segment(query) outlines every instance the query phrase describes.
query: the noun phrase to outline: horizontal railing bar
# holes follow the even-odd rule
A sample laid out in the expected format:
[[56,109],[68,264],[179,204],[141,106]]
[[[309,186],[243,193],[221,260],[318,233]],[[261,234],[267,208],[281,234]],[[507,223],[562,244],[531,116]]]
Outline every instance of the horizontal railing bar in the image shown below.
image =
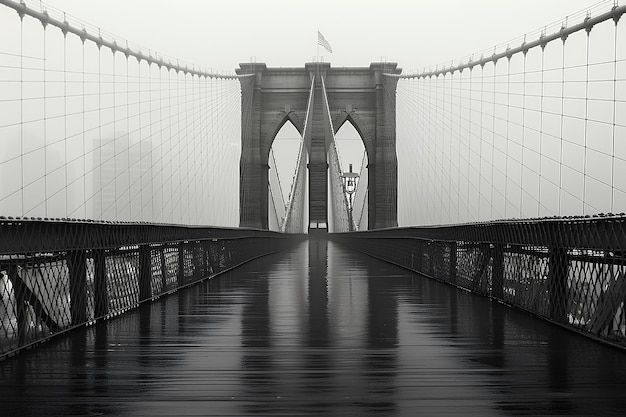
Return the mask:
[[445,242],[458,241],[553,247],[605,250],[626,250],[626,215],[602,215],[590,217],[561,217],[538,219],[509,220],[453,225],[408,227],[385,229],[363,232],[355,232],[352,237],[362,239],[387,237],[420,239]]
[[239,239],[265,237],[274,238],[285,238],[285,234],[260,229],[188,226],[164,224],[108,222],[61,220],[46,220],[12,219],[0,218],[0,256],[7,254],[42,253],[61,251],[117,248],[136,245],[150,245],[201,240]]

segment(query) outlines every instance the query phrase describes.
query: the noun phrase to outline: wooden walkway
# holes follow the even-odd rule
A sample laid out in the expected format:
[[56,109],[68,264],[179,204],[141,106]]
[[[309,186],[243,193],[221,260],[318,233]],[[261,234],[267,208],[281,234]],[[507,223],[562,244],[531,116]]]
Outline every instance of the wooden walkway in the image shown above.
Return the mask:
[[610,348],[515,310],[322,241],[308,241],[285,253],[254,261],[230,273],[168,297],[104,324],[80,331],[0,363],[0,416],[104,415],[127,416],[184,415],[382,416],[483,415],[624,415],[626,408],[626,352]]

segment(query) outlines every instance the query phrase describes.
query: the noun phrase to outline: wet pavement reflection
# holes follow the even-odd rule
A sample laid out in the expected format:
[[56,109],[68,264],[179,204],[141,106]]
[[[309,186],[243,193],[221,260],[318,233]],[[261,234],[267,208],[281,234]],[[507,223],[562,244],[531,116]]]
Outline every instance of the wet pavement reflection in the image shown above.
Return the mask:
[[335,415],[386,415],[403,416],[428,415],[623,415],[626,408],[626,352],[607,347],[518,311],[353,252],[323,240],[309,240],[284,253],[253,261],[234,271],[175,294],[110,321],[75,333],[0,363],[0,416],[82,415]]

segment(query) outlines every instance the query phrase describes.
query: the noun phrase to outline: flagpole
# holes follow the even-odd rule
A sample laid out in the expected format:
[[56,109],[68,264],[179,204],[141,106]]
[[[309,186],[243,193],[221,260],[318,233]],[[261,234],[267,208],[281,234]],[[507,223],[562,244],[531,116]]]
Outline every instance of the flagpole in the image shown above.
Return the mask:
[[318,31],[318,38],[316,54],[317,55],[316,58],[316,62],[319,62],[319,29]]

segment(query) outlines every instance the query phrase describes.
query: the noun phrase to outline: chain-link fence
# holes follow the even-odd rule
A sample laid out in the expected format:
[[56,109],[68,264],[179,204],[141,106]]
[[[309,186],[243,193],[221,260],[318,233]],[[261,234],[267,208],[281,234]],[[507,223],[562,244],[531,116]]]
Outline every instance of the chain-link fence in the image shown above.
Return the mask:
[[0,359],[76,327],[116,316],[145,302],[217,274],[255,258],[288,248],[294,236],[259,230],[185,227],[165,225],[0,219]]
[[330,235],[330,238],[361,252],[482,295],[491,297],[587,335],[626,348],[626,216],[597,216],[582,218],[556,218],[516,221],[507,221],[450,226],[391,229]]

